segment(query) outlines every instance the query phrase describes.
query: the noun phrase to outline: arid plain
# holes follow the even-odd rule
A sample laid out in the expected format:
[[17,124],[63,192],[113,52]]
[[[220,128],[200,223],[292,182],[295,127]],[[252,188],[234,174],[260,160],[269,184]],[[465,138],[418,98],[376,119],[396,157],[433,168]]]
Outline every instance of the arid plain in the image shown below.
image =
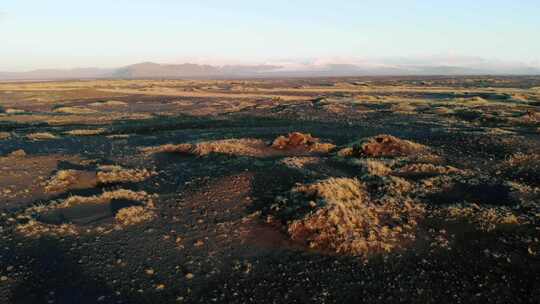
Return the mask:
[[112,80],[0,83],[0,303],[267,303],[538,303],[540,296],[540,77],[378,77],[238,80]]

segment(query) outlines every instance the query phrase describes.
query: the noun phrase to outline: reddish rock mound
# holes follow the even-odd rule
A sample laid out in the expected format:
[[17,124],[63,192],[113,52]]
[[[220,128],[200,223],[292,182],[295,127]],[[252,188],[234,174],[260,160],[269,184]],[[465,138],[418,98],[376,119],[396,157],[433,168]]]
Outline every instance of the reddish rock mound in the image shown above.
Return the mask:
[[428,148],[425,146],[411,141],[405,140],[389,135],[382,134],[362,140],[358,143],[356,143],[350,148],[342,149],[339,153],[339,155],[346,156],[356,156],[379,157],[388,157],[411,156],[428,153]]
[[285,136],[280,136],[275,139],[272,144],[271,147],[275,149],[282,150],[306,150],[310,152],[319,153],[327,153],[336,147],[335,145],[327,143],[320,143],[318,138],[312,137],[311,134],[306,134],[298,132],[293,132]]

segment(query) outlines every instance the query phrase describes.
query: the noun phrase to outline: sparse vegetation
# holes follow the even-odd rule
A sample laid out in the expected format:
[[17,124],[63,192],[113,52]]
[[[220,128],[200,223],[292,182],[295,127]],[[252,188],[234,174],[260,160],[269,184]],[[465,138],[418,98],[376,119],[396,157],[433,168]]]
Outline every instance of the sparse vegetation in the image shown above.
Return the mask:
[[[113,167],[111,168],[106,168],[106,170],[97,172],[97,182],[100,184],[105,184],[122,183],[131,182],[134,183],[143,181],[158,173],[154,172],[144,169],[125,169],[121,167]],[[102,166],[101,170],[105,169]]]
[[[449,77],[393,77],[233,80],[177,80],[157,79],[0,83],[0,102],[7,113],[0,113],[0,266],[0,302],[145,302],[264,302],[277,293],[290,302],[346,303],[357,298],[369,303],[428,302],[434,298],[442,302],[504,302],[527,303],[534,299],[540,244],[537,236],[540,223],[540,171],[538,106],[540,102],[540,77],[515,77]],[[204,288],[210,281],[215,290]]]
[[517,153],[509,157],[502,165],[502,170],[508,175],[514,178],[537,184],[540,184],[540,154],[534,152],[529,154]]
[[307,214],[301,218],[288,221],[288,232],[293,240],[308,244],[311,248],[332,251],[339,253],[367,256],[374,253],[388,252],[404,246],[409,241],[414,240],[417,222],[424,214],[424,206],[407,201],[398,202],[390,200],[380,201],[372,201],[364,185],[356,179],[340,178],[332,178],[315,183],[298,186],[292,189],[289,198],[284,201],[283,208],[294,209],[311,209],[311,211],[294,211]]
[[222,154],[242,156],[263,157],[290,155],[315,154],[322,154],[329,153],[335,146],[328,143],[320,143],[309,134],[305,135],[300,133],[290,133],[287,137],[283,136],[279,137],[270,145],[263,140],[246,138],[242,139],[230,139],[211,141],[205,141],[193,144],[169,144],[156,147],[143,148],[142,151],[146,153],[174,153],[189,154],[199,156],[206,156],[212,154]]

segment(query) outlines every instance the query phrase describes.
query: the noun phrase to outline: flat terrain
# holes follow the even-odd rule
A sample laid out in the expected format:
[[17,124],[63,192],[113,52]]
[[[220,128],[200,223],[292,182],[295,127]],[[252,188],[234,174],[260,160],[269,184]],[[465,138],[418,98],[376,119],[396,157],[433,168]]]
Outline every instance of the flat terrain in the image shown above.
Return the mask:
[[0,303],[540,303],[540,77],[414,77],[239,80],[109,80],[50,82],[0,83]]

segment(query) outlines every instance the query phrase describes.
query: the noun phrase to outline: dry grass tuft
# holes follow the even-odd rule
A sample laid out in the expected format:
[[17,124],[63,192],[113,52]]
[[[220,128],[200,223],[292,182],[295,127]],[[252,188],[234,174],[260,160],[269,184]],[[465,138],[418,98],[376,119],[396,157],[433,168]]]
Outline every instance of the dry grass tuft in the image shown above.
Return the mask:
[[80,204],[104,204],[109,203],[114,200],[118,200],[120,199],[134,201],[138,201],[142,202],[149,199],[149,195],[143,191],[135,192],[131,190],[123,189],[119,189],[117,190],[104,192],[100,195],[91,196],[87,197],[79,196],[72,196],[66,199],[61,205],[61,207],[69,207]]
[[155,217],[155,213],[147,208],[142,206],[132,206],[126,208],[120,209],[115,216],[115,220],[122,226],[127,226],[134,225],[142,223],[149,221]]
[[69,236],[74,236],[80,234],[76,226],[72,224],[67,224],[55,225],[43,223],[35,220],[31,220],[24,224],[17,225],[16,230],[18,233],[30,238],[36,238],[45,235],[60,237]]
[[332,251],[338,253],[366,256],[373,253],[388,252],[399,248],[415,238],[415,231],[418,219],[424,216],[424,206],[405,201],[398,202],[391,200],[376,202],[370,200],[365,185],[355,179],[345,178],[330,178],[312,184],[296,186],[291,192],[291,200],[286,204],[297,204],[310,206],[312,210],[303,217],[289,222],[288,231],[292,239],[304,243],[315,249]]
[[81,129],[71,130],[64,133],[70,135],[75,136],[90,136],[97,135],[101,134],[105,132],[105,130],[104,128],[101,128],[97,129]]
[[361,163],[366,170],[369,175],[380,176],[385,176],[389,175],[392,171],[385,163],[377,160],[368,159],[366,160],[362,160],[362,162]]
[[52,110],[56,113],[73,114],[91,114],[100,113],[97,111],[92,109],[81,107],[62,107]]
[[242,156],[263,157],[294,155],[317,154],[322,154],[330,152],[335,146],[328,143],[318,143],[312,136],[299,133],[292,133],[287,137],[278,137],[270,147],[264,140],[247,138],[241,139],[229,139],[210,141],[206,141],[193,144],[186,143],[182,144],[167,144],[162,146],[142,148],[143,153],[176,153],[200,156],[204,156],[212,154],[221,154]]
[[192,146],[189,153],[201,156],[209,155],[213,153],[222,154],[234,155],[253,156],[260,156],[264,155],[264,151],[266,147],[266,143],[264,141],[256,139],[229,139],[225,140],[220,140],[208,142],[204,142],[198,143]]
[[45,192],[50,193],[57,193],[66,191],[70,189],[75,189],[90,188],[96,185],[95,178],[95,174],[90,172],[83,171],[77,170],[60,170],[46,183],[45,188]]
[[10,138],[11,137],[11,133],[7,132],[0,132],[0,140],[5,140]]
[[427,153],[429,149],[425,146],[411,141],[405,140],[389,135],[378,135],[363,140],[359,143],[354,144],[351,149],[351,147],[343,149],[337,154],[341,156],[357,156],[380,157],[414,156]]
[[145,180],[158,173],[144,169],[125,169],[119,166],[103,167],[103,166],[99,168],[104,171],[97,172],[97,182],[100,184],[123,183],[126,182],[140,182]]
[[392,173],[394,175],[404,177],[412,177],[410,178],[419,177],[427,177],[439,175],[444,174],[457,174],[463,171],[450,166],[440,166],[429,164],[418,163],[416,164],[410,164],[402,167]]
[[7,157],[12,157],[19,158],[26,157],[27,155],[27,153],[22,149],[18,149],[20,150],[16,150],[8,154]]
[[57,139],[58,137],[48,132],[40,132],[36,133],[31,133],[26,135],[26,139],[27,138],[31,140],[50,140]]
[[457,221],[464,221],[473,225],[483,231],[492,231],[499,228],[509,226],[522,224],[523,220],[519,218],[507,207],[496,207],[498,208],[480,206],[476,204],[458,204],[442,209],[438,210],[434,213],[446,220]]
[[289,157],[280,161],[280,162],[288,167],[296,169],[303,169],[305,166],[317,164],[320,162],[320,158],[314,157]]
[[5,113],[8,114],[19,114],[27,112],[25,110],[10,108],[9,108],[5,110]]

